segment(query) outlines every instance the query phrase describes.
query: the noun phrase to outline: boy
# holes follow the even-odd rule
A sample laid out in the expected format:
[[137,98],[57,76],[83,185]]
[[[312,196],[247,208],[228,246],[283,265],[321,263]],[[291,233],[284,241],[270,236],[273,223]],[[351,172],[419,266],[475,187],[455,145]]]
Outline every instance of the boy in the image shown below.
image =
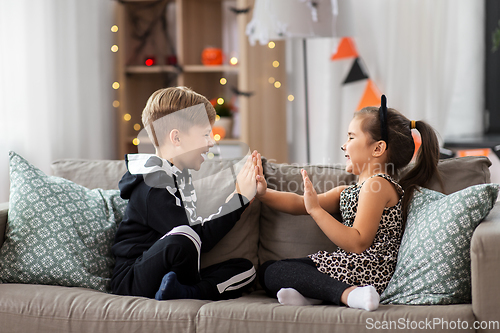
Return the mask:
[[207,252],[231,230],[255,194],[256,186],[254,166],[250,156],[237,178],[236,190],[217,211],[207,219],[196,216],[196,193],[193,186],[189,169],[199,170],[205,155],[214,144],[211,137],[211,127],[215,120],[215,110],[206,98],[185,87],[174,87],[158,90],[151,95],[143,111],[142,122],[157,151],[154,155],[140,154],[130,154],[126,156],[127,172],[119,182],[121,197],[129,200],[123,219],[117,231],[112,251],[117,260],[111,282],[112,293],[124,295],[143,296],[160,300],[190,298],[215,300],[239,297],[244,289],[255,279],[255,269],[248,259],[233,259],[200,270],[200,251]]

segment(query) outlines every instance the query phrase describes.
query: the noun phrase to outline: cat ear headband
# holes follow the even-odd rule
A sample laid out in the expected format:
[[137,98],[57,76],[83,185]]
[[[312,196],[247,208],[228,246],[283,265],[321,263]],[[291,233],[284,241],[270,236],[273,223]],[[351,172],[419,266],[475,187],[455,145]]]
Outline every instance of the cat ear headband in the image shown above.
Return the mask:
[[[388,143],[388,138],[387,117],[387,100],[385,95],[381,95],[381,106],[379,109],[380,120],[381,126],[381,132],[382,140],[386,142],[387,145]],[[410,120],[410,129],[416,129],[416,121],[412,120],[411,122]]]
[[381,106],[379,109],[380,120],[381,126],[381,134],[382,140],[386,142],[387,145],[388,143],[388,139],[387,118],[387,103],[386,96],[382,94],[381,99]]

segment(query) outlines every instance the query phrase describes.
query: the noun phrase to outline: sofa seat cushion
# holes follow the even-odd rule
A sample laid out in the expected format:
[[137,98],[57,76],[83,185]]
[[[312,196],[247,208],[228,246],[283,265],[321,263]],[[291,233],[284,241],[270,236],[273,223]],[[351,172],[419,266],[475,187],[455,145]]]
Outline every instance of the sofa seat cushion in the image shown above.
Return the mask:
[[[437,306],[381,305],[378,310],[371,312],[332,305],[300,306],[284,306],[279,304],[276,299],[267,297],[264,292],[260,291],[237,299],[217,302],[208,303],[202,306],[197,317],[197,332],[253,332],[266,333],[285,332],[289,333],[316,332],[353,332],[357,333],[365,331],[425,331],[456,332],[458,325],[467,325],[468,329],[460,329],[461,332],[474,332],[473,325],[475,318],[470,304]],[[391,325],[392,329],[386,329]]]
[[0,288],[0,319],[2,332],[96,332],[196,332],[195,320],[198,310],[209,301],[193,300],[183,300],[161,301],[140,297],[118,296],[84,288],[18,284],[2,284]]
[[61,159],[54,161],[51,165],[52,171],[54,176],[60,177],[64,178],[91,189],[96,188],[100,188],[105,190],[114,189],[118,189],[118,183],[127,170],[126,169],[126,165],[124,160],[98,160],[76,159]]
[[[246,159],[228,159],[224,160],[214,159],[209,159],[202,164],[199,171],[191,171],[193,182],[198,199],[197,204],[197,212],[200,216],[207,217],[216,212],[220,206],[224,204],[227,198],[235,190],[235,178],[243,166]],[[257,250],[258,252],[259,232],[260,202],[255,199],[250,206],[244,211],[239,220],[231,230],[208,252],[201,254],[201,269],[233,258],[245,258],[249,260],[257,267],[258,263]]]
[[281,260],[287,258],[299,258],[304,257],[322,250],[331,252],[335,251],[337,247],[321,230],[313,219],[308,215],[302,215],[296,216],[274,210],[262,203],[261,211],[260,228],[260,240],[258,253],[261,264],[269,260]]
[[[489,169],[492,163],[486,156],[467,156],[465,157],[459,157],[440,160],[438,164],[438,169],[442,179],[444,187],[444,189],[441,188],[438,178],[434,175],[429,181],[426,186],[426,188],[446,194],[450,194],[471,186],[486,183],[490,183],[491,179],[491,175]],[[401,171],[401,178],[408,169]],[[413,167],[414,165],[410,163],[409,167]]]
[[[288,258],[303,257],[321,250],[332,252],[336,249],[336,245],[329,240],[309,215],[303,215],[295,216],[274,210],[262,203],[260,225],[260,239],[258,255],[261,264],[269,260],[278,260]],[[300,171],[303,167],[307,172],[317,192],[322,193],[341,185],[351,185],[356,183],[357,176],[347,173],[342,166],[329,166],[315,165],[303,166],[273,163],[269,160],[263,159],[264,174],[269,188],[280,191],[291,192],[303,195],[303,182]],[[340,214],[335,214],[336,219],[341,219]]]

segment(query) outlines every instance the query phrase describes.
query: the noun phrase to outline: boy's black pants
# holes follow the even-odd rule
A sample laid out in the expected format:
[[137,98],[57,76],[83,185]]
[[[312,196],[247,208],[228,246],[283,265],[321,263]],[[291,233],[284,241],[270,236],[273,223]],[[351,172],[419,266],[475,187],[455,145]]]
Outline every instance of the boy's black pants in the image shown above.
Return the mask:
[[[131,265],[115,272],[111,284],[113,293],[123,295],[154,297],[159,288],[164,275],[171,271],[175,272],[180,283],[186,285],[196,285],[201,289],[202,299],[216,300],[234,298],[241,296],[242,292],[249,288],[256,275],[253,265],[248,259],[231,259],[199,270],[199,250],[202,242],[197,243],[193,237],[182,232],[176,233],[171,232],[159,240]],[[184,230],[188,227],[194,233],[190,227],[183,226]]]

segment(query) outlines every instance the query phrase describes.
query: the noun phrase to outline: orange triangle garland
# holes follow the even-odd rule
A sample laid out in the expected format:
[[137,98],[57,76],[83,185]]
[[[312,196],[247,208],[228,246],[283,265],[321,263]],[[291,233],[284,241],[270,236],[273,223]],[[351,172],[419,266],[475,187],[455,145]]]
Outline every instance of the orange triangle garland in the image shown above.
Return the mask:
[[372,80],[368,79],[367,85],[364,92],[361,100],[357,108],[357,112],[358,111],[365,107],[370,106],[380,106],[381,95],[380,92],[375,85]]
[[331,56],[331,60],[338,60],[348,58],[357,58],[358,56],[353,40],[349,37],[343,37],[338,45],[337,52]]

